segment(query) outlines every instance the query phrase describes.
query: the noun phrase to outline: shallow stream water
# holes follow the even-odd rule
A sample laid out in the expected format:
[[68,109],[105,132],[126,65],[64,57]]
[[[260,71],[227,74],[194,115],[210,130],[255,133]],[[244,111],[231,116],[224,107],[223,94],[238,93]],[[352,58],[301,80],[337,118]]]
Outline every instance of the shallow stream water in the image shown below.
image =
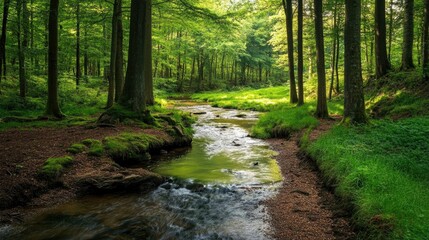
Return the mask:
[[0,226],[0,239],[270,239],[270,226],[262,201],[274,195],[282,179],[279,167],[273,158],[275,154],[264,141],[250,138],[248,132],[257,119],[259,113],[247,111],[229,110],[211,107],[208,105],[193,105],[178,107],[199,117],[194,126],[195,133],[192,148],[179,151],[173,151],[160,157],[160,165],[154,166],[152,170],[170,178],[170,180],[148,194],[112,195],[86,197],[48,210],[19,226]]

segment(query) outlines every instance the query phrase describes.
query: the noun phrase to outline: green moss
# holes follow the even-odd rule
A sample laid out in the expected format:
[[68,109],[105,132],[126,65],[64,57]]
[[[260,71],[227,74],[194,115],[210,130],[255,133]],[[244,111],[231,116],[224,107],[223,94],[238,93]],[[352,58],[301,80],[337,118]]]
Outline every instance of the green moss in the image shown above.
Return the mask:
[[147,154],[151,149],[157,148],[163,145],[164,141],[163,140],[150,135],[144,134],[128,133],[124,133],[118,136],[105,138],[103,142],[107,154],[115,160],[121,162],[128,161],[128,163],[136,162],[147,160],[148,157]]
[[83,144],[79,143],[75,144],[74,144],[70,146],[67,150],[67,152],[74,154],[78,154],[83,152],[86,148],[87,147]]
[[71,165],[73,161],[73,158],[69,156],[64,156],[66,157],[54,158],[49,158],[44,164],[41,170],[40,169],[40,174],[45,177],[51,178],[55,178],[61,175],[65,168]]
[[94,139],[89,147],[88,155],[91,156],[95,156],[99,157],[103,155],[104,153],[104,149],[103,144],[99,141]]

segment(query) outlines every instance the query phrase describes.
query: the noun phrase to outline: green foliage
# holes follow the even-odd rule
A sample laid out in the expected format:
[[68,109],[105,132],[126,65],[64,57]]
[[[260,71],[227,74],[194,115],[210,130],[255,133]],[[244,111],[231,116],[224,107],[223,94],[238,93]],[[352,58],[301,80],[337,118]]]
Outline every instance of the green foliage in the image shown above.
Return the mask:
[[429,197],[429,178],[427,173],[429,169],[429,142],[426,138],[429,134],[429,117],[420,117],[394,121],[375,121],[372,125],[346,128],[340,125],[327,134],[308,146],[307,150],[314,159],[316,159],[327,180],[337,185],[336,192],[342,197],[351,201],[355,208],[353,218],[359,226],[370,227],[370,234],[365,238],[390,239],[425,239],[429,237],[427,226],[429,226],[429,206],[426,201]]
[[49,158],[44,164],[42,168],[39,173],[41,176],[46,177],[50,179],[53,179],[58,177],[63,173],[64,169],[68,167],[72,164],[73,160],[73,158],[69,156],[64,156],[66,157],[54,158]]
[[298,107],[278,109],[262,115],[256,125],[252,129],[252,135],[259,138],[284,137],[289,137],[291,133],[293,133],[305,128],[312,128],[316,127],[319,123],[316,118],[309,114],[309,107],[311,110],[311,105],[306,105]]
[[74,154],[78,154],[81,153],[85,150],[86,146],[83,144],[78,143],[76,144],[72,144],[67,150],[67,152]]

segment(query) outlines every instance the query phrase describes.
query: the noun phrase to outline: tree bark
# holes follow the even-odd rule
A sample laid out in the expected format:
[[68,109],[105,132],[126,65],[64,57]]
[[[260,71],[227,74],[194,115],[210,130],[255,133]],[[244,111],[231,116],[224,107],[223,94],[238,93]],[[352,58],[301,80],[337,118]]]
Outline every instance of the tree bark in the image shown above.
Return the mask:
[[26,53],[29,43],[29,12],[27,6],[27,0],[17,0],[17,23],[18,27],[17,32],[18,50],[19,72],[20,98],[25,98],[26,96],[27,89],[26,68],[25,64],[26,60],[25,59]]
[[303,105],[304,103],[304,95],[303,76],[304,72],[303,57],[303,0],[298,0],[298,105]]
[[114,5],[114,7],[112,19],[112,25],[111,46],[110,60],[109,75],[109,79],[108,96],[106,108],[109,108],[113,106],[115,97],[115,92],[116,86],[115,88],[116,66],[117,52],[118,42],[118,17],[120,9],[118,0],[115,0]]
[[151,35],[147,35],[151,30],[147,31],[150,26],[151,0],[147,0],[143,1],[139,0],[132,0],[131,5],[130,30],[129,44],[128,61],[127,72],[125,81],[124,90],[120,98],[120,104],[131,109],[136,113],[143,114],[146,110],[146,105],[147,99],[145,96],[145,88],[149,87],[145,78],[148,76],[152,77],[152,73],[151,69],[145,69],[149,66],[148,61],[151,63]]
[[332,37],[333,41],[332,46],[333,51],[332,55],[331,68],[331,76],[329,92],[329,97],[330,101],[332,99],[332,95],[334,88],[334,79],[336,62],[336,58],[337,52],[336,53],[337,47],[336,49],[337,43],[337,37],[336,37],[338,29],[337,28],[337,10],[338,6],[337,5],[337,1],[335,1],[334,11],[334,15],[333,32]]
[[349,123],[353,124],[358,123],[366,123],[364,95],[363,90],[362,70],[361,61],[361,48],[360,44],[361,38],[360,32],[361,20],[361,0],[345,0],[346,11],[346,15],[344,37],[345,52],[344,59],[344,76],[345,80],[344,93],[344,116],[343,123]]
[[76,87],[77,89],[80,84],[81,75],[80,56],[80,5],[79,1],[77,1],[76,10],[76,74]]
[[[154,105],[155,101],[154,99],[153,88],[152,62],[152,0],[145,0],[144,2],[145,6],[144,11],[144,27],[143,25],[144,33],[144,57],[145,59],[143,67],[144,67],[143,71],[145,83],[144,93],[145,95],[147,105]],[[171,71],[170,76],[171,78]]]
[[390,64],[387,57],[386,40],[386,33],[385,10],[385,0],[376,0],[375,3],[375,32],[376,54],[376,77],[379,78],[387,74],[390,69]]
[[315,22],[316,51],[317,64],[318,82],[317,107],[316,112],[317,118],[328,118],[329,116],[327,104],[326,93],[326,80],[325,65],[324,46],[323,23],[323,10],[322,8],[323,2],[319,0],[314,0]]
[[298,98],[296,88],[295,76],[294,71],[294,56],[293,51],[294,53],[293,44],[293,26],[292,5],[292,0],[282,0],[283,6],[285,12],[286,18],[287,35],[288,51],[288,55],[290,86],[290,102],[292,103],[296,103],[298,102]]
[[6,47],[7,27],[9,8],[10,4],[10,0],[4,0],[3,10],[2,29],[1,35],[0,38],[0,83],[2,76],[6,78]]
[[424,14],[423,33],[423,55],[422,59],[423,67],[423,74],[426,81],[429,81],[429,1],[425,0],[424,10]]
[[122,0],[117,0],[118,2],[117,28],[117,43],[115,67],[116,67],[115,74],[115,102],[118,102],[123,91],[124,81],[125,81],[124,76],[123,44],[123,38],[124,40],[123,33],[122,12]]
[[403,35],[403,39],[402,60],[402,64],[401,69],[404,70],[414,69],[413,58],[413,53],[414,31],[414,0],[405,0],[404,3],[404,10],[405,14],[404,18]]
[[49,32],[48,55],[48,95],[46,115],[51,116],[58,118],[63,118],[64,116],[61,111],[58,102],[58,16],[59,0],[50,0],[49,24],[48,25]]

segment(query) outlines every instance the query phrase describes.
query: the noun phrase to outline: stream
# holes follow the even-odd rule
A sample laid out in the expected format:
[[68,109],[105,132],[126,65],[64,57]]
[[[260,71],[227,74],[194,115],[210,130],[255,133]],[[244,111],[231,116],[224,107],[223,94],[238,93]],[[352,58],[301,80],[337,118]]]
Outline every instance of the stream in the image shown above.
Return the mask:
[[150,193],[142,194],[110,195],[85,197],[47,210],[19,226],[0,226],[0,239],[187,239],[270,239],[269,216],[261,202],[275,194],[282,181],[281,172],[274,158],[275,154],[264,141],[249,137],[249,130],[259,117],[257,112],[221,109],[205,105],[188,104],[176,108],[193,113],[198,119],[194,126],[195,133],[192,148],[175,150],[159,156],[158,166],[153,166],[151,170],[169,178],[169,180]]

